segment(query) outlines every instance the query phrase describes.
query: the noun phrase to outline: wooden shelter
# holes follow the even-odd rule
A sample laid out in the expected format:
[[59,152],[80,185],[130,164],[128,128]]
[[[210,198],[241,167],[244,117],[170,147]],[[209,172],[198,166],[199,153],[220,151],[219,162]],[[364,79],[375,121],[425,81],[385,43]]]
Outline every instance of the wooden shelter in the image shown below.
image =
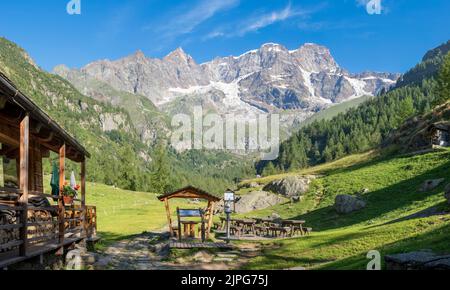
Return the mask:
[[214,195],[200,189],[190,186],[184,188],[171,193],[168,193],[158,197],[160,201],[164,202],[169,226],[170,234],[173,238],[174,234],[174,230],[172,222],[172,217],[169,202],[170,199],[178,198],[179,199],[200,199],[208,201],[207,207],[205,213],[205,218],[207,221],[206,230],[206,234],[208,238],[213,224],[213,219],[215,204],[221,200],[220,198]]
[[440,123],[432,124],[428,129],[429,135],[430,133],[432,145],[436,146],[449,147],[450,145],[450,123],[446,122],[442,122]]
[[[65,247],[79,241],[94,237],[96,233],[96,208],[86,206],[86,159],[91,156],[82,145],[53,120],[31,100],[17,89],[9,79],[0,73],[0,210],[0,268],[40,255],[54,251],[61,253]],[[66,158],[80,164],[81,178],[80,198],[75,200],[74,204],[69,206],[64,204],[62,193],[66,179],[65,168],[65,162]],[[43,158],[50,157],[50,151],[57,153],[59,157],[59,179],[60,189],[58,195],[45,194],[43,180]],[[57,203],[52,205],[52,200]]]

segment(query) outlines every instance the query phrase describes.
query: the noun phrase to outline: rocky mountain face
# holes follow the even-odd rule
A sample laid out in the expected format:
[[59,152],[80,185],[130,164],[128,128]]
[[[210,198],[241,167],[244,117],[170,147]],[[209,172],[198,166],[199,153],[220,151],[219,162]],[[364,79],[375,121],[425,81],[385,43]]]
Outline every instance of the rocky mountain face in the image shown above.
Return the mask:
[[400,75],[396,74],[365,72],[358,74],[351,74],[338,65],[327,48],[314,44],[306,44],[295,50],[291,51],[281,45],[269,43],[256,50],[247,52],[237,57],[233,56],[218,58],[203,64],[197,64],[194,59],[179,48],[162,59],[147,58],[141,51],[117,61],[103,60],[92,63],[78,70],[71,70],[62,66],[55,68],[55,72],[73,83],[78,89],[95,98],[99,96],[89,83],[93,80],[106,84],[118,91],[145,96],[161,110],[172,113],[174,108],[182,109],[179,103],[188,101],[190,105],[207,103],[209,107],[219,113],[233,113],[247,115],[251,113],[274,112],[289,112],[298,119],[303,119],[318,111],[338,103],[366,95],[376,95],[380,90],[388,88],[395,84]]

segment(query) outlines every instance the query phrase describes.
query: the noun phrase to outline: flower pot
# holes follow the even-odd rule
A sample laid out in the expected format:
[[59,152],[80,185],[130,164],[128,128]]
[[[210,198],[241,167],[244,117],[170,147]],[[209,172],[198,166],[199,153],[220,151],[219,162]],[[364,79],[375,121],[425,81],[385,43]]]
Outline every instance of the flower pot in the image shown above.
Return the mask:
[[63,198],[65,206],[66,205],[72,205],[74,200],[74,198],[70,196],[64,196]]

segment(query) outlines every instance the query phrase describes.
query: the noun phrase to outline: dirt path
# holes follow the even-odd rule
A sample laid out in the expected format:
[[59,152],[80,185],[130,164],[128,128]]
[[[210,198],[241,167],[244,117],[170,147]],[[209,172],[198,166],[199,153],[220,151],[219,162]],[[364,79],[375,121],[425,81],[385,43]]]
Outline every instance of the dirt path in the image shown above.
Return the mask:
[[170,251],[167,245],[168,240],[162,233],[147,233],[135,237],[131,239],[118,242],[108,247],[105,251],[98,255],[97,261],[94,265],[94,269],[127,270],[181,270],[185,269],[194,270],[223,270],[236,269],[243,265],[249,258],[259,255],[259,249],[257,244],[247,244],[241,245],[233,251],[203,250],[180,250]]

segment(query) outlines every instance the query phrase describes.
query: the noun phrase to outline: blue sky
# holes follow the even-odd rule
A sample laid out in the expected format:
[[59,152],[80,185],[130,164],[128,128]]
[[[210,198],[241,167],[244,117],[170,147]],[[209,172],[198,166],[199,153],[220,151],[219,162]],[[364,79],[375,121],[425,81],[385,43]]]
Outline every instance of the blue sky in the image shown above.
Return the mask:
[[328,46],[340,65],[352,72],[368,70],[378,71],[403,72],[418,62],[426,51],[450,39],[450,0],[381,0],[383,8],[381,15],[369,15],[366,10],[365,0],[167,0],[81,0],[82,15],[69,15],[66,11],[67,0],[1,0],[0,35],[10,39],[26,49],[40,66],[49,71],[56,65],[63,63],[73,67],[79,67],[98,59],[116,59],[130,54],[140,49],[149,57],[162,57],[180,46],[200,63],[218,56],[239,55],[246,51],[257,48],[263,43],[272,42],[283,44],[291,50],[308,41]]

